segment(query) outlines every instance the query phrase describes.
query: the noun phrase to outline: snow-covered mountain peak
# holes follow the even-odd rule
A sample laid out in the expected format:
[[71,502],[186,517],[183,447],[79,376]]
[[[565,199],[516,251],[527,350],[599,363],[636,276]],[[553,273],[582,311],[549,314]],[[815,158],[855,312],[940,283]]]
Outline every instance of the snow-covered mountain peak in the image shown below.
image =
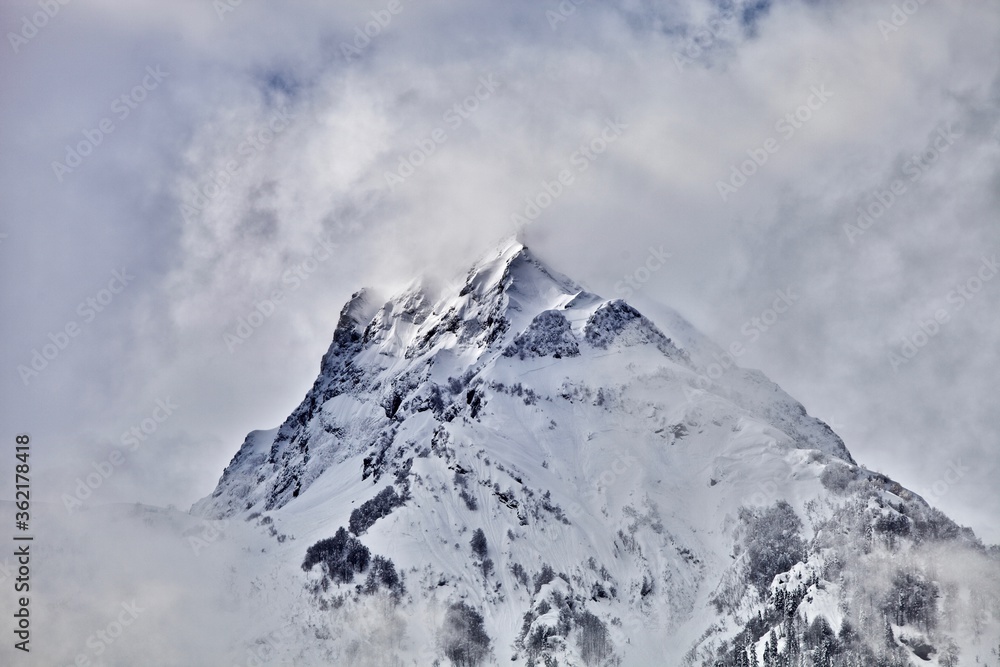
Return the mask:
[[[678,420],[697,420],[707,411],[750,417],[782,429],[782,440],[797,448],[809,448],[854,463],[842,442],[826,425],[808,416],[803,407],[758,372],[735,369],[716,381],[693,361],[683,345],[703,351],[711,345],[675,312],[670,317],[671,329],[682,332],[685,343],[680,345],[625,300],[600,298],[543,264],[517,240],[506,243],[471,268],[463,285],[434,296],[418,281],[385,302],[373,289],[358,290],[343,308],[331,345],[322,362],[320,375],[302,403],[276,432],[264,471],[242,470],[259,481],[252,493],[240,482],[238,495],[225,490],[237,472],[255,458],[238,454],[213,495],[201,507],[226,514],[263,504],[266,509],[281,507],[300,494],[334,462],[344,455],[369,448],[378,437],[391,438],[400,423],[428,409],[443,424],[471,409],[472,419],[498,387],[523,386],[522,376],[547,395],[562,395],[569,390],[613,396],[634,387],[643,391],[656,379],[669,387],[665,394],[685,397],[681,406],[654,408],[653,412],[675,413]],[[340,449],[332,436],[361,423],[366,424],[366,436]],[[329,406],[336,404],[350,413],[334,417]]]
[[477,263],[469,272],[462,294],[471,294],[479,301],[497,292],[505,293],[514,302],[512,308],[517,309],[543,306],[554,307],[566,303],[573,297],[583,292],[583,288],[567,277],[551,270],[539,261],[528,248],[518,241],[511,241],[498,249],[494,255]]
[[[788,637],[804,635],[804,620],[782,622],[775,609],[813,619],[822,612],[838,630],[849,615],[837,611],[853,581],[864,581],[903,540],[952,539],[975,551],[977,541],[892,480],[858,467],[838,435],[757,370],[711,371],[720,350],[673,310],[657,309],[655,321],[624,300],[600,298],[546,266],[515,240],[501,245],[450,288],[431,291],[418,281],[388,300],[362,289],[345,305],[318,378],[297,408],[278,429],[252,432],[224,472],[216,490],[193,508],[197,514],[265,521],[278,540],[274,548],[306,586],[314,608],[303,612],[301,596],[289,601],[291,615],[304,615],[314,636],[340,636],[323,614],[346,605],[360,611],[379,590],[407,610],[410,663],[431,664],[445,654],[456,664],[480,664],[487,654],[506,664],[695,664],[747,666],[768,656],[767,629],[777,627]],[[321,659],[361,664],[345,645],[322,644]],[[940,638],[908,627],[905,613],[897,617],[898,636],[929,643]],[[876,551],[878,558],[840,579],[846,561]],[[854,617],[867,637],[884,629],[869,616]],[[351,586],[355,574],[369,577],[364,586]]]

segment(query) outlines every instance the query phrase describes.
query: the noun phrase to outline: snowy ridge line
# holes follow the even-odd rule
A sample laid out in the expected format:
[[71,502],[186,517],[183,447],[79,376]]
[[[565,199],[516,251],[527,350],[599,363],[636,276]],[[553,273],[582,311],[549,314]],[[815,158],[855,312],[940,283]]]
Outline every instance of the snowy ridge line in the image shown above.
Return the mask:
[[[907,665],[908,655],[926,654],[943,667],[953,644],[965,655],[987,655],[986,631],[969,634],[970,619],[988,612],[1000,620],[1000,567],[976,537],[891,480],[857,466],[840,437],[759,372],[733,367],[704,388],[697,381],[714,346],[673,311],[663,311],[664,330],[622,299],[602,299],[543,266],[524,246],[511,241],[472,268],[461,285],[432,297],[418,282],[387,301],[363,289],[345,307],[313,388],[280,428],[250,433],[210,497],[198,502],[192,511],[212,519],[245,517],[273,531],[273,556],[294,583],[272,593],[303,626],[298,656],[306,663],[438,664],[685,665],[713,667]],[[945,547],[991,582],[989,595],[969,598],[978,585],[950,566]],[[900,595],[913,602],[905,611],[893,606]]]

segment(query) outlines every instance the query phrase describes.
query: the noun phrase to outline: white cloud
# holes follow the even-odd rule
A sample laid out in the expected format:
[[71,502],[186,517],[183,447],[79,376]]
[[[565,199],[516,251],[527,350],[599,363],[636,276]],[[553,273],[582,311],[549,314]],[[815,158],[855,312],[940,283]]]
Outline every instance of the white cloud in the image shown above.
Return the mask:
[[[989,289],[897,375],[885,359],[895,343],[984,253],[1000,247],[996,223],[1000,144],[991,138],[998,119],[998,9],[968,2],[927,4],[886,40],[877,27],[892,5],[782,2],[756,17],[753,34],[734,24],[693,64],[678,71],[673,56],[712,14],[709,2],[669,10],[654,3],[584,3],[553,31],[538,3],[518,2],[482,9],[410,2],[349,62],[341,50],[380,8],[364,2],[273,7],[245,2],[219,20],[210,3],[121,3],[70,4],[18,54],[4,53],[6,139],[3,181],[7,238],[0,247],[5,281],[4,366],[14,371],[119,264],[135,267],[136,286],[27,389],[9,372],[3,421],[52,441],[52,495],[56,495],[166,393],[185,404],[134,472],[124,471],[107,498],[186,504],[207,492],[246,431],[278,424],[310,385],[343,300],[362,283],[398,285],[424,269],[450,276],[512,228],[510,218],[612,117],[629,127],[524,234],[543,258],[606,295],[645,258],[648,246],[664,246],[673,257],[643,288],[643,296],[671,303],[718,341],[729,341],[775,290],[792,284],[804,295],[800,307],[759,341],[742,362],[762,368],[819,416],[839,419],[854,455],[921,491],[931,486],[945,453],[958,452],[978,463],[968,479],[939,500],[945,509],[995,541],[1000,497],[992,482],[998,421],[988,402],[1000,327]],[[964,136],[853,245],[842,228],[947,121],[960,124]],[[171,76],[61,185],[49,167],[79,135],[109,113],[109,103],[159,63]],[[320,236],[333,233],[341,245],[234,354],[222,338],[308,256]],[[782,136],[775,124],[823,84],[834,93],[726,203],[715,185],[768,138]],[[384,176],[436,128],[446,128],[448,138],[394,191]],[[231,182],[202,211],[186,220],[179,207],[190,184],[206,184],[235,160]],[[503,85],[453,129],[443,115],[490,74]],[[240,151],[283,108],[295,118],[260,149]],[[4,24],[14,24],[35,5],[5,5]]]

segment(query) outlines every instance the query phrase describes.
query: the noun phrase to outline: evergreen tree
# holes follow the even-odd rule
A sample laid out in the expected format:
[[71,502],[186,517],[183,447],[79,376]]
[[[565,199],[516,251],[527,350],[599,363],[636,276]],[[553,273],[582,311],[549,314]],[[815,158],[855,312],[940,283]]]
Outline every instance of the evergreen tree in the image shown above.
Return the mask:
[[470,543],[473,554],[480,558],[484,558],[488,552],[488,548],[486,538],[484,532],[481,528],[477,528],[474,533]]
[[783,635],[786,640],[786,654],[789,656],[793,656],[797,647],[796,634],[794,628],[794,623],[791,616],[787,616],[784,621],[783,626]]
[[475,667],[485,660],[490,650],[490,639],[484,628],[484,619],[480,613],[463,602],[459,602],[450,606],[446,615],[441,638],[445,655],[458,667]]
[[777,638],[773,629],[769,635],[769,637],[765,647],[764,660],[764,667],[777,667],[778,660],[777,643]]
[[887,647],[896,648],[897,646],[891,625],[887,614],[884,618],[884,622],[883,633],[886,644]]
[[586,665],[602,665],[606,658],[610,656],[613,648],[605,625],[598,617],[588,611],[584,611],[577,618],[578,629],[577,642],[580,649],[582,659]]

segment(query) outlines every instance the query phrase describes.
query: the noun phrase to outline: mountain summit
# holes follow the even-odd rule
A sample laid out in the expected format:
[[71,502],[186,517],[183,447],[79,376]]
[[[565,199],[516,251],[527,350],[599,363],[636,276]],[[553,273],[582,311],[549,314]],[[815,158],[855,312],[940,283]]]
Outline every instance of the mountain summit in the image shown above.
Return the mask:
[[544,265],[522,244],[511,241],[472,267],[461,285],[434,295],[418,283],[386,301],[362,289],[345,306],[313,387],[280,428],[250,432],[211,495],[195,505],[194,512],[212,518],[242,518],[269,528],[281,581],[274,593],[303,637],[282,647],[285,661],[301,664],[733,665],[737,666],[971,664],[997,647],[1000,576],[996,553],[891,479],[858,466],[839,437],[761,373],[732,367],[721,375],[707,371],[722,351],[671,310],[655,323],[623,300],[601,298]]

